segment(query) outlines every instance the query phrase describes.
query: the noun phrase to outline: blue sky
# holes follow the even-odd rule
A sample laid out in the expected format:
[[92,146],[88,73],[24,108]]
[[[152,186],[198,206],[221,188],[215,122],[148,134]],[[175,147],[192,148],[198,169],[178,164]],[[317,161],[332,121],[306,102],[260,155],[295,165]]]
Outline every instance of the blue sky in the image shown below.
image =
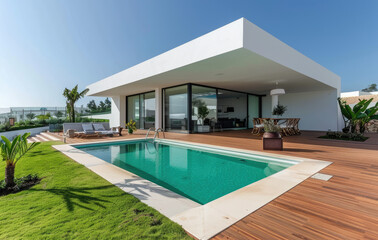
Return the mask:
[[[270,0],[222,1],[218,0],[180,1],[176,0],[102,1],[65,0],[61,1],[53,0],[49,1],[41,0],[26,1],[0,0],[0,107],[21,106],[65,106],[65,101],[62,95],[64,87],[73,88],[77,83],[82,90],[89,84],[125,69],[202,35],[237,19],[244,17],[299,51],[342,77],[342,92],[362,89],[371,83],[378,83],[378,0],[355,1],[303,0],[294,1]],[[87,98],[77,104],[85,104],[91,98]]]

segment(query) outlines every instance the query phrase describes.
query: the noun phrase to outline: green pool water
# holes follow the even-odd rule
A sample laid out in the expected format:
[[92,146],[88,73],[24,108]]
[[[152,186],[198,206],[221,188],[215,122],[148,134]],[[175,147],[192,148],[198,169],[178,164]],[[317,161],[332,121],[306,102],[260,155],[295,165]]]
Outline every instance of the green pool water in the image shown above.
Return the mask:
[[201,204],[205,204],[220,197],[282,170],[294,164],[289,161],[282,161],[263,156],[235,152],[225,151],[215,148],[204,148],[189,144],[183,144],[160,140],[153,142],[150,140],[141,140],[137,141],[129,141],[75,146],[79,149],[155,183]]

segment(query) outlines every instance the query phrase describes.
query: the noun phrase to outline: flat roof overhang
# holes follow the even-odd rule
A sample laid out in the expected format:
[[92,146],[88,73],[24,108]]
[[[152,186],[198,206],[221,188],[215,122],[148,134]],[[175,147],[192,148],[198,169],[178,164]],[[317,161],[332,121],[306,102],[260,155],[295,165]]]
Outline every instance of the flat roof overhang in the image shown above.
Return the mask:
[[289,93],[335,89],[340,90],[340,77],[290,47],[243,18],[242,18],[212,32],[135,66],[88,86],[90,90],[89,95],[94,96],[124,96],[187,83],[193,83],[255,94],[266,94],[275,87],[276,82]]

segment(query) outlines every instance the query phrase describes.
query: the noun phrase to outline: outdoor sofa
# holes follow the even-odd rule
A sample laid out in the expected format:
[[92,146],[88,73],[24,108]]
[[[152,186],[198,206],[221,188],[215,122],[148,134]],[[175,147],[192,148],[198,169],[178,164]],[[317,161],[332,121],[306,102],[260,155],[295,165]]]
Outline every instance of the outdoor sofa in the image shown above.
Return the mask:
[[99,136],[104,135],[108,136],[112,136],[115,134],[121,135],[120,129],[119,127],[115,128],[110,128],[109,123],[107,122],[103,122],[99,123],[64,123],[63,126],[63,131],[64,135],[71,138],[74,137],[80,137]]

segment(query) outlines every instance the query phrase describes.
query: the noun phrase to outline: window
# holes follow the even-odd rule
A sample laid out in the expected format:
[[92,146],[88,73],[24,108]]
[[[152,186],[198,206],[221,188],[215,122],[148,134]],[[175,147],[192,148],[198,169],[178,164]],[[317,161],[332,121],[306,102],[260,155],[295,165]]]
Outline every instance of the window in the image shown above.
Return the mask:
[[155,93],[153,92],[149,92],[151,93],[146,93],[141,95],[141,121],[142,125],[144,129],[148,129],[152,127],[155,127]]
[[127,121],[128,123],[131,119],[132,120],[136,122],[136,127],[139,128],[140,128],[140,95],[134,95],[136,96],[131,96],[127,98]]
[[214,125],[217,121],[217,97],[215,88],[204,87],[195,85],[192,85],[192,126],[193,132],[206,132],[210,131],[210,127]]
[[181,86],[164,89],[164,122],[166,131],[179,131],[188,132],[188,85]]
[[127,119],[128,123],[132,118],[136,123],[136,127],[140,129],[147,129],[155,126],[155,93],[150,91],[149,93],[145,93],[127,97]]
[[247,95],[248,94],[218,89],[217,104],[218,121],[223,129],[228,128],[247,128]]

